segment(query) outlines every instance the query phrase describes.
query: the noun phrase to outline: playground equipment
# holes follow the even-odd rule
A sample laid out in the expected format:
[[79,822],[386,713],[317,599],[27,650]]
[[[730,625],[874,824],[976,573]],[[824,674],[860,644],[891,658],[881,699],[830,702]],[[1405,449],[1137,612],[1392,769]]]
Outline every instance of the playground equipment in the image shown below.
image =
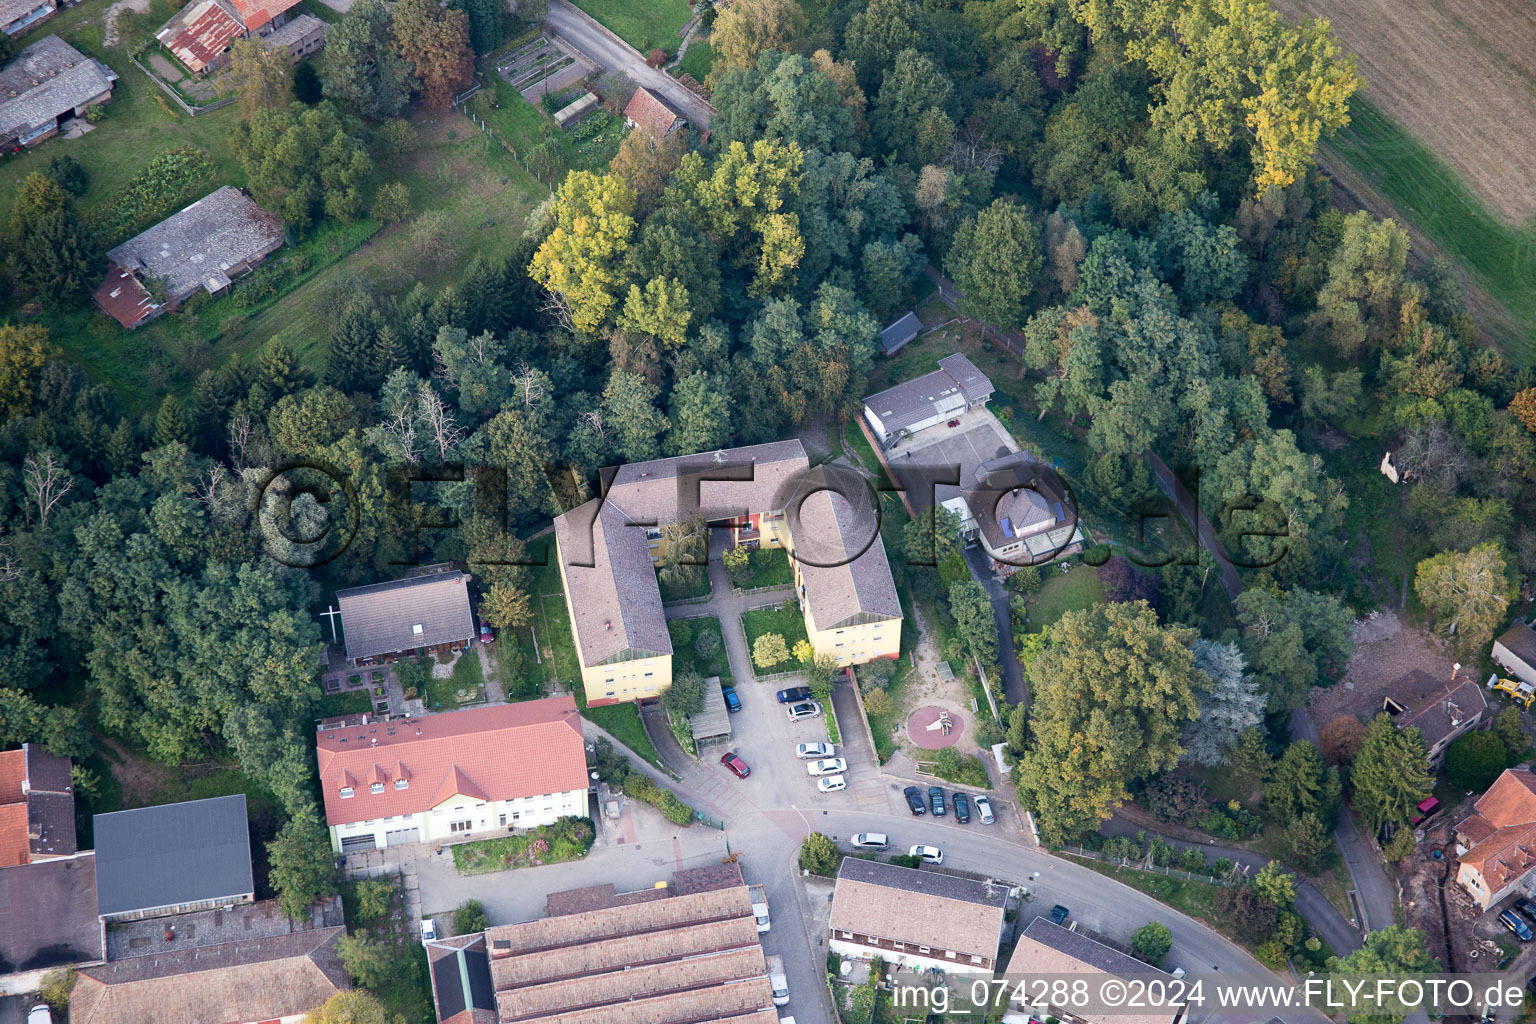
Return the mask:
[[1531,706],[1536,700],[1536,685],[1522,681],[1499,677],[1493,673],[1488,681],[1487,688],[1491,690],[1504,693],[1517,703],[1521,704],[1526,710],[1530,710]]

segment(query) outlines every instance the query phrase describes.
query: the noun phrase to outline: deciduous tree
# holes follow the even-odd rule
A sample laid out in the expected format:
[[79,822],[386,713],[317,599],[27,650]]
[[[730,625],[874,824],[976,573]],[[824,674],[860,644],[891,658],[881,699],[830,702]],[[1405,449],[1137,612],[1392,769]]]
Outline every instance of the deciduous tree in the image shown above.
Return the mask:
[[390,1014],[372,993],[359,988],[339,991],[305,1016],[303,1024],[401,1024],[400,1018]]
[[[1362,947],[1343,957],[1331,957],[1328,964],[1329,973],[1343,976],[1354,975],[1370,978],[1385,976],[1391,978],[1418,977],[1437,970],[1439,965],[1427,951],[1423,935],[1417,930],[1396,925],[1366,934]],[[1349,1024],[1401,1024],[1410,1009],[1393,998],[1381,1003],[1371,1003],[1346,1014]]]
[[799,5],[792,0],[731,0],[717,7],[719,13],[711,30],[710,43],[721,64],[721,70],[753,67],[764,50],[785,50],[805,30],[805,17]]
[[446,109],[456,94],[473,84],[474,51],[470,47],[469,20],[463,10],[442,7],[434,0],[397,0],[390,12],[390,33],[400,55],[411,67],[419,83],[423,102],[430,107]]
[[595,333],[608,319],[619,300],[618,291],[624,279],[619,266],[635,232],[634,210],[636,197],[633,189],[616,175],[599,176],[582,170],[569,174],[556,192],[554,213],[556,226],[538,249],[529,268],[530,276],[562,300],[574,328]]
[[1501,545],[1486,542],[1465,552],[1445,551],[1421,561],[1415,570],[1415,591],[1437,629],[1453,635],[1458,648],[1468,652],[1481,650],[1487,646],[1504,617],[1509,603],[1515,596],[1515,589],[1508,575],[1508,567]]
[[758,668],[767,669],[789,660],[790,654],[783,636],[775,633],[759,635],[754,642],[752,653],[753,662]]
[[1171,931],[1164,924],[1154,921],[1142,926],[1133,934],[1131,943],[1133,951],[1152,966],[1158,967],[1171,949],[1172,941]]
[[285,912],[295,921],[306,919],[312,903],[335,892],[335,865],[327,833],[311,805],[291,816],[268,846],[271,883]]
[[259,112],[288,104],[293,62],[286,48],[269,45],[266,41],[256,37],[235,40],[230,49],[230,72],[239,95],[239,103],[242,117],[249,120]]
[[1045,841],[1058,844],[1095,826],[1130,796],[1127,785],[1173,766],[1184,751],[1179,739],[1184,724],[1198,715],[1198,692],[1206,685],[1189,646],[1197,634],[1184,627],[1160,627],[1149,606],[1138,604],[1103,604],[1082,612],[1069,612],[1049,630],[1050,643],[1030,668],[1033,703],[1029,716],[1033,741],[1015,768],[1022,802],[1036,813]]
[[1445,765],[1448,780],[1460,789],[1476,793],[1482,793],[1498,778],[1507,765],[1509,754],[1502,739],[1495,732],[1475,730],[1456,739],[1446,752]]
[[48,328],[35,324],[14,325],[0,323],[0,413],[8,419],[24,415],[31,409],[37,381],[45,364],[58,356],[59,350],[50,343]]
[[1007,331],[1023,326],[1025,301],[1035,284],[1043,261],[1038,230],[1029,211],[1016,205],[999,200],[956,228],[953,243],[945,260],[945,268],[960,290],[962,313]]

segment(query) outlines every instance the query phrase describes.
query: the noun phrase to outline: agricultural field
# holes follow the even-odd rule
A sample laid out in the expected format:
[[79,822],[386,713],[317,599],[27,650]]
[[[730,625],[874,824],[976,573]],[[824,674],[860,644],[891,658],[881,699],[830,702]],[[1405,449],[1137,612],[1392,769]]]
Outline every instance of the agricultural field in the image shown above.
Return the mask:
[[[1364,92],[1352,109],[1352,125],[1322,153],[1329,171],[1342,160],[1447,255],[1459,260],[1507,316],[1478,316],[1518,362],[1530,362],[1536,354],[1536,233],[1536,51],[1536,19],[1525,0],[1361,0],[1276,0],[1276,7],[1289,17],[1317,16],[1329,19],[1342,43],[1355,54]],[[1360,197],[1379,216],[1393,214]]]

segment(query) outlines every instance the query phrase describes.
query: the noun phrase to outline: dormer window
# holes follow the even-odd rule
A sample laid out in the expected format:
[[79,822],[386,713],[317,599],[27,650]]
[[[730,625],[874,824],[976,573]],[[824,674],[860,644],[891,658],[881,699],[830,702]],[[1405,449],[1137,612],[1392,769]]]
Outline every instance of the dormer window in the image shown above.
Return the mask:
[[424,626],[421,624],[413,624],[412,629],[413,635],[420,637],[424,632]]
[[396,780],[394,785],[396,790],[404,790],[408,788],[409,783],[407,779],[400,778]]
[[375,782],[370,785],[370,792],[375,795],[380,794],[384,791],[384,784],[379,782]]
[[353,787],[348,786],[340,788],[340,797],[344,799],[347,798],[352,798],[354,795],[354,791]]

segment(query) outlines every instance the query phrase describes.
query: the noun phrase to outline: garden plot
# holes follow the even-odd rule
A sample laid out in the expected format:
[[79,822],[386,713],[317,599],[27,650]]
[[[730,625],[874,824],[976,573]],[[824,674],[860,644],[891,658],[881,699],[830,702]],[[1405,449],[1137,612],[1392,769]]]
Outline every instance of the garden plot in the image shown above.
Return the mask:
[[542,35],[513,51],[499,62],[496,70],[529,102],[537,105],[545,94],[556,94],[577,83],[598,70],[597,65],[580,53],[562,42]]

